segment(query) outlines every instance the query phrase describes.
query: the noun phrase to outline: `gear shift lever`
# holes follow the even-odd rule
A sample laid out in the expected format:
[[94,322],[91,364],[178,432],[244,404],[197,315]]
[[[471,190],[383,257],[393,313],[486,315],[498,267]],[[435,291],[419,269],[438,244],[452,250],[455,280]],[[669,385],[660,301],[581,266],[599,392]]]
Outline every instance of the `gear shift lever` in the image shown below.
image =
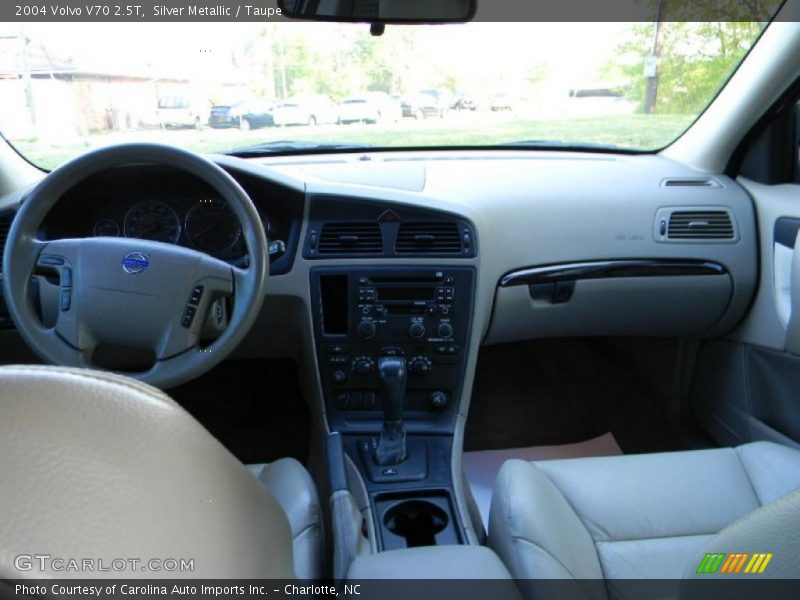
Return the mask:
[[407,459],[406,436],[405,427],[402,419],[406,382],[406,362],[404,358],[398,357],[381,357],[378,361],[378,370],[384,414],[384,423],[378,441],[374,456],[376,464],[380,466],[396,465]]

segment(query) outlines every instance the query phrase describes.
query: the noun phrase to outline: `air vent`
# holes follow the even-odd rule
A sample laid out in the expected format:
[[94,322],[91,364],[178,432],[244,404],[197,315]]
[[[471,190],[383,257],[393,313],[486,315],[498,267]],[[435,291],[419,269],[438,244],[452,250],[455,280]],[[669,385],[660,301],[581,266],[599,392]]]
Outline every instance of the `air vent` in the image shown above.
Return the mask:
[[15,213],[11,212],[0,214],[0,273],[2,273],[2,259],[4,252],[7,236]]
[[726,211],[700,210],[696,211],[675,211],[670,214],[667,230],[667,239],[680,240],[729,240],[734,238],[734,229],[730,214]]
[[397,254],[458,254],[462,252],[462,237],[457,223],[443,221],[439,222],[434,221],[430,222],[411,222],[401,223],[398,231],[395,250]]
[[709,178],[685,178],[683,179],[667,179],[663,181],[663,187],[720,187],[720,184],[715,179]]
[[351,222],[349,223],[327,223],[323,225],[318,245],[318,254],[382,254],[383,246],[381,230],[377,223],[361,222]]

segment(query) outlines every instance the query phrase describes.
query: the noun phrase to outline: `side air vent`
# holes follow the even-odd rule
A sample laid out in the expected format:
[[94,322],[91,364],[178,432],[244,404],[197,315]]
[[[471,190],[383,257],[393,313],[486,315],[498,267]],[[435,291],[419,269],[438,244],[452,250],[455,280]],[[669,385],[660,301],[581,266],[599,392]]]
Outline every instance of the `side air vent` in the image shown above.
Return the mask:
[[0,275],[2,272],[2,258],[4,253],[5,245],[9,230],[15,213],[11,212],[6,212],[0,215]]
[[667,227],[667,238],[671,240],[732,240],[735,236],[734,227],[730,214],[724,210],[696,210],[686,211],[676,210],[671,213],[669,219]]
[[413,222],[401,223],[398,230],[395,250],[397,254],[461,254],[463,247],[463,239],[457,223],[442,221],[432,221],[430,222]]
[[719,182],[714,179],[706,177],[707,178],[686,178],[680,179],[676,178],[663,180],[663,187],[720,187]]
[[333,223],[323,224],[318,245],[318,254],[380,254],[384,251],[381,230],[378,223],[361,222]]

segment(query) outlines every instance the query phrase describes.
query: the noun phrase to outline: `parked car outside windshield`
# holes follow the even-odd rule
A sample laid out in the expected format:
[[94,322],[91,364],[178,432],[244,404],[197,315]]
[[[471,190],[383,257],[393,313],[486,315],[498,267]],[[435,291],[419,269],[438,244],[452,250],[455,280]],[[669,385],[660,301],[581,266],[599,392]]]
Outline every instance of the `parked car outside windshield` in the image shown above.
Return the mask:
[[[141,44],[141,27],[133,23],[74,23],[69,26],[37,22],[0,26],[0,45],[7,59],[0,64],[0,131],[27,159],[48,170],[89,149],[122,142],[151,141],[171,144],[202,152],[228,152],[246,147],[280,154],[284,148],[420,148],[497,147],[524,142],[646,151],[659,149],[675,140],[704,110],[761,34],[766,23],[660,23],[658,56],[653,56],[654,23],[485,23],[387,26],[382,37],[372,36],[367,25],[315,22],[269,23],[154,23],[147,44]],[[605,97],[589,91],[610,90]]]

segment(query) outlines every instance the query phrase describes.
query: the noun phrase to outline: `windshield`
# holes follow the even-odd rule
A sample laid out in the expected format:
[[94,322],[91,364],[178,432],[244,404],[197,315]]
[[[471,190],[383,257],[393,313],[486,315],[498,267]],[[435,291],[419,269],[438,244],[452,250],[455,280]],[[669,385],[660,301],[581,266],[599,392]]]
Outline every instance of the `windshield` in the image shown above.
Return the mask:
[[[265,153],[301,148],[308,151],[333,146],[350,148],[502,146],[586,146],[649,151],[669,145],[704,111],[761,33],[765,23],[474,23],[431,26],[388,26],[383,36],[373,37],[364,24],[294,23],[96,23],[12,25],[0,38],[2,54],[0,131],[22,154],[37,165],[49,169],[92,147],[130,141],[159,141],[202,152],[232,152],[244,148]],[[220,106],[237,108],[229,111],[211,110]]]

